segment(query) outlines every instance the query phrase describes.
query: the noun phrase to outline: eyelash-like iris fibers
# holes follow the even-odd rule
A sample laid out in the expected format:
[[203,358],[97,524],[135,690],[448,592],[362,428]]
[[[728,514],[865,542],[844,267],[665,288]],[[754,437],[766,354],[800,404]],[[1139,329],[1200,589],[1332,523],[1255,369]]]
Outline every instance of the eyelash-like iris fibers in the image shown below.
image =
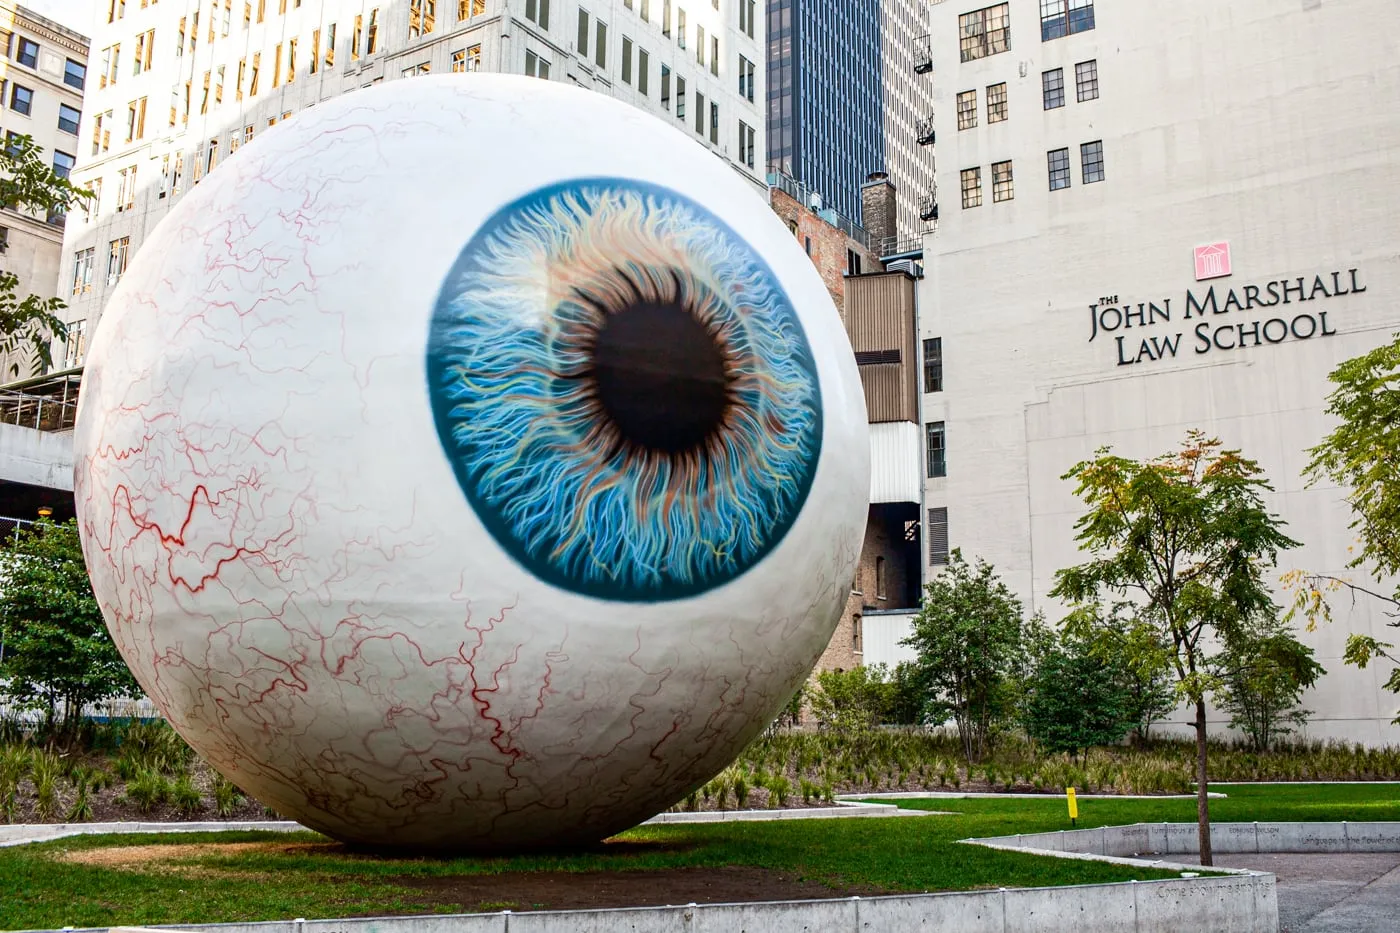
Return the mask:
[[[702,207],[674,191],[627,180],[597,179],[550,186],[501,209],[467,244],[444,284],[435,312],[428,350],[429,388],[441,442],[468,500],[500,545],[541,579],[574,591],[616,600],[653,601],[694,595],[741,575],[781,540],[806,502],[821,445],[821,400],[814,362],[798,318],[768,265],[743,239]],[[657,404],[636,388],[661,384],[670,354],[690,359],[705,401],[668,397],[674,424],[630,420],[618,411]],[[608,382],[607,343],[622,331],[624,315],[641,316],[642,352],[621,358],[619,382]]]

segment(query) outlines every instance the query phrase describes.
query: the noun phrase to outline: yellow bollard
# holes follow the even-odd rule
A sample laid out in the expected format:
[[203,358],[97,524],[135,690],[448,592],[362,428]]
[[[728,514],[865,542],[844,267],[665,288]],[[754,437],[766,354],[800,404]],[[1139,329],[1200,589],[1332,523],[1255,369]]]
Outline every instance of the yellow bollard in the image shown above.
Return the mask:
[[1073,787],[1069,787],[1066,791],[1069,815],[1073,826],[1078,825],[1076,824],[1078,813],[1076,792]]

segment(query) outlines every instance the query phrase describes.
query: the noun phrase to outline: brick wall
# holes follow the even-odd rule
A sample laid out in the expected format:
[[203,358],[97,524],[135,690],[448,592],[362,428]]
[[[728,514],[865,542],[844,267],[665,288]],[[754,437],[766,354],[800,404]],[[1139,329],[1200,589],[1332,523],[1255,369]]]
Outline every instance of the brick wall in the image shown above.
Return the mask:
[[771,208],[788,226],[800,245],[804,247],[818,271],[839,313],[845,318],[845,293],[844,276],[848,268],[847,249],[853,248],[862,253],[863,268],[865,272],[880,268],[875,259],[849,239],[844,231],[825,222],[812,210],[781,190],[774,188],[771,192]]

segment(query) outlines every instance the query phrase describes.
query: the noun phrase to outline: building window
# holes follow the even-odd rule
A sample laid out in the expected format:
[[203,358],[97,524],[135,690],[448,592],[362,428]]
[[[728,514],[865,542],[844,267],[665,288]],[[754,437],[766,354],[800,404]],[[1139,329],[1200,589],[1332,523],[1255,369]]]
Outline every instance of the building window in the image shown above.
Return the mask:
[[336,23],[331,23],[326,28],[326,43],[323,61],[326,68],[330,69],[334,67],[336,38]]
[[607,45],[607,25],[602,21],[596,21],[594,59],[598,68],[602,69],[606,68],[607,56],[606,57]]
[[662,12],[661,29],[663,37],[670,38],[672,34],[671,0],[663,0]]
[[1081,103],[1099,98],[1099,86],[1096,60],[1090,60],[1085,62],[1078,63],[1075,67],[1077,95],[1077,100]]
[[993,184],[993,198],[994,202],[1010,201],[1014,196],[1012,162],[1008,160],[1002,162],[992,163],[991,169]]
[[79,131],[80,111],[66,104],[59,103],[58,128],[62,131],[76,136]]
[[1068,148],[1048,151],[1049,190],[1054,191],[1070,187],[1071,181],[1071,166]]
[[946,507],[927,509],[929,565],[934,566],[941,566],[948,564],[949,552],[948,527],[948,511]]
[[621,55],[620,78],[623,83],[631,84],[632,80],[632,41],[628,36],[623,36],[621,43]]
[[969,168],[961,171],[961,183],[962,205],[964,209],[980,206],[982,201],[981,193],[980,168]]
[[755,167],[755,144],[756,132],[754,128],[749,126],[744,122],[739,121],[739,154],[741,163],[751,169]]
[[451,57],[451,70],[458,73],[479,71],[481,58],[481,46],[478,44],[466,49],[454,51]]
[[1043,92],[1043,105],[1045,110],[1060,108],[1065,105],[1064,83],[1063,69],[1057,69],[1043,72],[1042,78]]
[[74,267],[72,292],[74,296],[92,291],[92,276],[95,253],[95,249],[90,247],[79,251],[74,254]]
[[458,20],[465,20],[472,16],[482,15],[485,11],[485,0],[458,0],[457,6],[458,16]]
[[34,69],[37,65],[39,47],[37,43],[25,37],[20,37],[15,59],[18,63]]
[[92,222],[100,215],[100,209],[102,186],[102,177],[91,179],[88,186],[93,196],[84,201],[84,218],[86,222]]
[[118,198],[115,210],[121,212],[133,209],[135,198],[137,165],[132,165],[127,168],[119,170],[118,175],[119,179]]
[[[374,55],[378,50],[378,25],[377,20],[378,8],[374,8],[370,10],[366,33],[366,47],[365,52],[366,56]],[[547,14],[547,0],[542,0],[545,5]]]
[[639,47],[637,51],[638,55],[637,66],[637,88],[639,93],[643,96],[647,96],[649,92],[649,55],[647,51]]
[[133,67],[133,74],[138,75],[152,67],[154,43],[154,28],[137,35]]
[[946,477],[946,442],[945,421],[926,423],[927,475],[930,478]]
[[875,563],[876,589],[876,598],[882,600],[887,599],[886,584],[886,572],[885,568],[886,562],[884,557],[877,557]]
[[588,56],[588,45],[590,20],[589,13],[580,6],[578,13],[576,48],[577,53],[586,60]]
[[710,70],[713,75],[718,76],[720,63],[720,42],[718,36],[712,36],[711,43]]
[[1007,86],[1004,82],[987,87],[987,119],[989,124],[1008,120]]
[[671,71],[668,65],[663,64],[661,67],[661,86],[660,101],[663,109],[669,110],[671,99]]
[[[76,161],[73,155],[56,150],[53,154],[52,169],[54,174],[59,178],[68,179]],[[65,221],[67,210],[66,204],[60,204],[48,208],[46,222],[53,225],[62,226]]]
[[978,125],[977,91],[976,89],[958,93],[956,98],[958,131],[974,128]]
[[675,75],[676,87],[676,93],[675,97],[676,107],[676,118],[682,121],[686,115],[686,104],[687,100],[685,79],[679,75]]
[[687,31],[686,13],[684,9],[677,8],[676,37],[677,44],[680,49],[685,49],[687,45],[686,35]]
[[429,34],[433,31],[435,24],[435,12],[436,0],[410,0],[409,7],[409,38],[415,38]]
[[123,237],[109,242],[109,259],[107,275],[107,286],[115,285],[126,270],[128,262],[130,241],[130,237]]
[[966,62],[1004,52],[1009,50],[1009,3],[1003,3],[960,15],[959,22],[961,62]]
[[750,38],[754,38],[755,0],[739,0],[739,24],[740,31]]
[[526,0],[525,9],[526,18],[538,25],[543,29],[549,29],[549,0]]
[[64,83],[79,90],[83,89],[85,85],[86,70],[86,66],[71,59],[67,59],[65,64]]
[[705,126],[705,100],[704,96],[701,92],[695,91],[695,132],[703,137]]
[[1088,184],[1102,181],[1105,177],[1103,149],[1102,140],[1081,144],[1081,158],[1083,183]]
[[863,653],[862,644],[862,618],[860,614],[853,614],[852,619],[852,627],[851,631],[852,639],[852,651],[859,653]]
[[744,56],[739,55],[739,95],[752,103],[754,99],[755,89],[755,65]]
[[406,77],[429,74],[431,66],[427,61],[419,64],[402,69],[401,76]]
[[550,72],[550,63],[531,50],[527,50],[525,57],[525,71],[526,75],[548,80]]
[[22,86],[18,84],[12,84],[10,104],[11,109],[23,115],[29,115],[32,108],[33,93],[31,89]]
[[710,114],[709,137],[711,143],[715,145],[719,145],[719,125],[720,121],[719,112],[719,106],[717,102],[712,101],[710,105]]
[[1042,41],[1048,41],[1095,28],[1094,0],[1040,0],[1042,31]]
[[703,67],[705,64],[705,48],[706,48],[704,27],[697,23],[696,30],[696,54],[697,63]]
[[943,391],[943,368],[941,338],[933,338],[923,340],[924,393],[933,393]]
[[[73,369],[81,365],[85,357],[86,341],[85,326],[87,321],[74,321],[66,324],[65,357],[65,369]],[[88,275],[89,284],[85,291],[90,290],[91,262],[89,260]],[[94,251],[90,248],[86,252],[90,254]]]
[[641,0],[639,7],[639,15],[643,22],[650,22],[650,0]]

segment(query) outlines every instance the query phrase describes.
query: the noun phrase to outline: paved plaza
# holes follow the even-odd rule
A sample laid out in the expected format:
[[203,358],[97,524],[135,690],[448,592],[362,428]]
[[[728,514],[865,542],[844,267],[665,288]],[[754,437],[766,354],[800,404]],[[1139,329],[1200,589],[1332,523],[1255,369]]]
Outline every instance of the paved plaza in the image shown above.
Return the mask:
[[[1243,868],[1271,872],[1277,876],[1281,933],[1393,933],[1400,930],[1400,853],[1306,854],[1261,854],[1221,854],[1214,859],[1217,867]],[[1192,861],[1191,857],[1173,857],[1178,861]]]

